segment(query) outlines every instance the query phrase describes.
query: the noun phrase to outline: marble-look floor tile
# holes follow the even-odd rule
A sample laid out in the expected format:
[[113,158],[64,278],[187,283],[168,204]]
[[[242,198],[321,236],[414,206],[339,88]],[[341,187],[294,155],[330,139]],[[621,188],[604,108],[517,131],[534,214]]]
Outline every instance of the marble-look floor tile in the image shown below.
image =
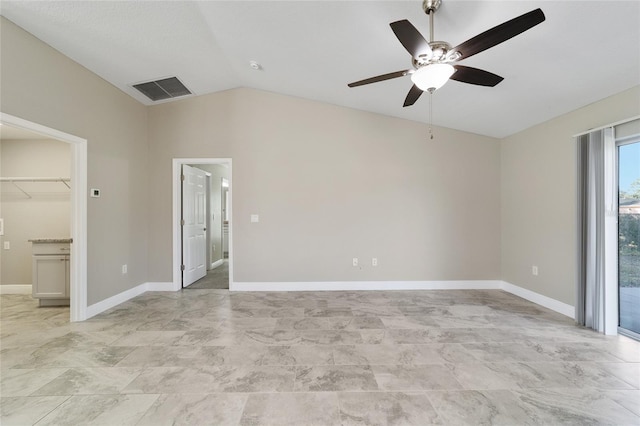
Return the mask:
[[110,344],[113,346],[127,346],[131,347],[140,346],[165,346],[174,344],[186,333],[181,331],[135,331],[124,336]]
[[327,323],[329,329],[344,330],[382,329],[386,328],[381,318],[374,316],[355,316],[353,317],[330,317],[326,319]]
[[455,364],[447,363],[446,367],[461,385],[464,389],[471,390],[511,389],[519,389],[520,387],[517,380],[513,379],[513,375],[505,374],[502,368],[505,364],[492,364],[476,362],[474,363],[459,363]]
[[521,403],[518,397],[508,390],[485,390],[481,391],[471,390],[463,391],[432,391],[425,393],[440,416],[444,425],[503,425],[507,426],[520,425],[539,425],[544,423],[534,407],[530,407]]
[[126,393],[205,393],[228,392],[277,392],[292,391],[295,372],[293,367],[277,366],[254,366],[250,367],[242,366],[219,366],[215,367],[184,368],[180,367],[166,367],[152,368],[145,370],[121,392]]
[[103,346],[98,346],[94,347],[82,347],[72,348],[62,352],[55,351],[47,353],[39,350],[37,355],[34,351],[25,362],[16,366],[16,368],[41,368],[84,367],[110,367],[115,365],[135,349],[133,347]]
[[269,393],[253,394],[249,395],[241,420],[239,424],[245,426],[259,425],[264,426],[271,426],[326,425],[335,425],[340,424],[338,399],[335,393],[329,392],[322,393]]
[[4,397],[15,396],[26,396],[30,395],[35,391],[63,374],[67,369],[54,368],[50,369],[11,369],[3,370],[0,379],[0,395]]
[[371,367],[375,375],[375,378],[381,390],[394,391],[403,391],[453,389],[462,389],[461,384],[457,381],[452,373],[441,364],[433,364],[429,365],[412,366],[398,365],[374,365]]
[[117,394],[134,379],[140,374],[141,370],[133,368],[71,368],[32,393],[35,396],[41,396],[91,394]]
[[71,397],[38,422],[38,426],[45,425],[83,425],[87,424],[103,426],[123,425],[122,426],[135,425],[157,399],[159,395],[80,395]]
[[311,346],[313,345],[297,345],[295,346],[269,346],[265,348],[264,354],[261,360],[261,365],[267,366],[268,365],[303,365],[307,366],[320,365],[334,365],[333,346],[327,345]]
[[14,426],[33,425],[65,401],[69,396],[45,396],[43,397],[4,397],[0,398],[0,424],[6,426]]
[[277,345],[293,345],[301,343],[300,331],[294,330],[253,330],[244,332],[244,342],[248,344]]
[[296,368],[295,384],[294,389],[297,392],[350,391],[355,391],[378,390],[378,386],[372,370],[369,366],[304,366]]
[[596,389],[558,388],[551,388],[547,389],[533,389],[513,391],[522,406],[529,407],[537,413],[544,424],[570,424],[581,425],[590,424],[629,425],[640,424],[640,417],[617,403],[606,394]]
[[247,394],[221,393],[214,394],[165,394],[160,396],[135,426],[208,425],[238,425],[247,399]]
[[198,346],[143,346],[135,348],[126,356],[117,363],[116,367],[172,367],[185,366],[183,367],[193,366],[195,362],[200,362],[202,357],[201,354],[202,348]]
[[[82,323],[68,323],[68,311],[38,308],[36,301],[27,296],[0,295],[0,391],[15,392],[15,396],[2,393],[2,425],[19,418],[22,424],[110,424],[214,423],[221,424],[255,423],[336,424],[588,424],[639,424],[640,343],[621,336],[605,336],[574,324],[572,320],[503,291],[493,290],[346,292],[239,292],[190,289],[178,292],[146,293]],[[321,410],[325,400],[334,404],[336,396],[343,415],[334,421],[322,417],[332,409]],[[21,396],[35,393],[74,393],[70,396]]]
[[339,330],[298,330],[299,340],[299,344],[304,345],[327,345],[350,344],[354,344],[363,343],[362,337],[359,331]]
[[509,343],[471,343],[465,344],[462,346],[480,361],[487,362],[547,362],[555,360],[552,355],[545,346],[528,342]]
[[275,329],[292,330],[326,330],[330,328],[327,318],[317,317],[305,317],[301,318],[279,318],[276,323],[274,327]]
[[219,365],[254,366],[261,365],[266,352],[267,347],[254,345],[252,346],[210,346],[202,347],[198,354],[197,364],[206,365],[212,366]]
[[602,392],[609,398],[614,401],[631,412],[640,417],[640,390],[610,390]]
[[418,426],[438,424],[442,424],[437,413],[424,393],[384,392],[340,392],[338,396],[340,408],[341,425],[376,425],[384,426],[388,425],[407,426],[414,425]]

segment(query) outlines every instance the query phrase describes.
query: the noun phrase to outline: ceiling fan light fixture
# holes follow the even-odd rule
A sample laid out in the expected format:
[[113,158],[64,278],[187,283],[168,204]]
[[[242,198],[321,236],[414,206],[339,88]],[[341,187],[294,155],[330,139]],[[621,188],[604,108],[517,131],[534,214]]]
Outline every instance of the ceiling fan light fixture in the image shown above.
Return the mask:
[[411,79],[414,84],[423,91],[433,91],[438,89],[444,85],[455,71],[455,68],[449,64],[429,64],[418,69],[411,75]]

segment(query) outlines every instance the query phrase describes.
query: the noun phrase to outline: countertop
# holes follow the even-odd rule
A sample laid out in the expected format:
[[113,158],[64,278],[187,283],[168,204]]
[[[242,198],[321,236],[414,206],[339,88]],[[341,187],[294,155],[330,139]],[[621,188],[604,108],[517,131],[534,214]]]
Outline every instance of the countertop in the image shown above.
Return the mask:
[[73,242],[72,238],[44,238],[40,239],[29,239],[28,242],[41,244],[42,243],[71,243]]

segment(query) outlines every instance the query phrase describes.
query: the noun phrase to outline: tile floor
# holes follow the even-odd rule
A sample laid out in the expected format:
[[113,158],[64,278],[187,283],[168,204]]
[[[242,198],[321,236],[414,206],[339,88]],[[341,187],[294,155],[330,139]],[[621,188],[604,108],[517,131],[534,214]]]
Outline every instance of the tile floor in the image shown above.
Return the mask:
[[572,320],[501,291],[306,292],[292,293],[230,293],[225,290],[187,290],[176,293],[147,293],[83,323],[69,323],[67,308],[38,308],[30,296],[0,295],[1,425],[284,425],[571,424],[640,424],[640,343],[623,337],[606,337],[574,325]]

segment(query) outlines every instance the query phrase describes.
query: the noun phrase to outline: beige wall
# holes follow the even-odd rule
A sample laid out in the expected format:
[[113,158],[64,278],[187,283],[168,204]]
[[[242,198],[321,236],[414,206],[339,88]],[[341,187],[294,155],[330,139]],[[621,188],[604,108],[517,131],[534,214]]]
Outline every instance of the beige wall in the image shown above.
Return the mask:
[[[503,139],[501,147],[502,187],[502,276],[503,280],[571,305],[575,305],[576,251],[576,148],[572,135],[640,114],[640,86],[626,91]],[[532,265],[539,266],[539,276],[533,276],[531,272]]]
[[[233,192],[234,280],[240,282],[359,281],[500,279],[500,163],[499,142],[495,139],[447,129],[436,129],[436,139],[428,140],[426,126],[418,123],[250,89],[237,89],[151,107],[149,111],[150,175],[158,191],[151,200],[149,281],[171,281],[171,159],[191,157],[231,157],[233,161]],[[362,268],[352,268],[352,257],[361,258]],[[260,214],[260,223],[250,223],[250,214]],[[378,257],[379,267],[371,268],[371,257]]]
[[[2,17],[0,21],[0,84],[3,92],[0,107],[2,112],[53,128],[88,140],[88,186],[102,189],[102,198],[88,198],[88,304],[95,303],[147,281],[147,228],[149,191],[147,149],[147,108],[119,90]],[[129,265],[127,275],[121,275],[121,264]]]
[[[4,222],[4,236],[0,237],[1,242],[10,242],[10,250],[0,250],[1,275],[0,284],[32,284],[32,274],[31,245],[27,240],[37,238],[70,238],[70,191],[62,182],[26,182],[17,184],[32,197],[28,197],[11,183],[3,182],[0,194],[1,211]],[[1,140],[0,145],[0,169],[2,177],[70,177],[70,146],[66,143],[54,140]]]

